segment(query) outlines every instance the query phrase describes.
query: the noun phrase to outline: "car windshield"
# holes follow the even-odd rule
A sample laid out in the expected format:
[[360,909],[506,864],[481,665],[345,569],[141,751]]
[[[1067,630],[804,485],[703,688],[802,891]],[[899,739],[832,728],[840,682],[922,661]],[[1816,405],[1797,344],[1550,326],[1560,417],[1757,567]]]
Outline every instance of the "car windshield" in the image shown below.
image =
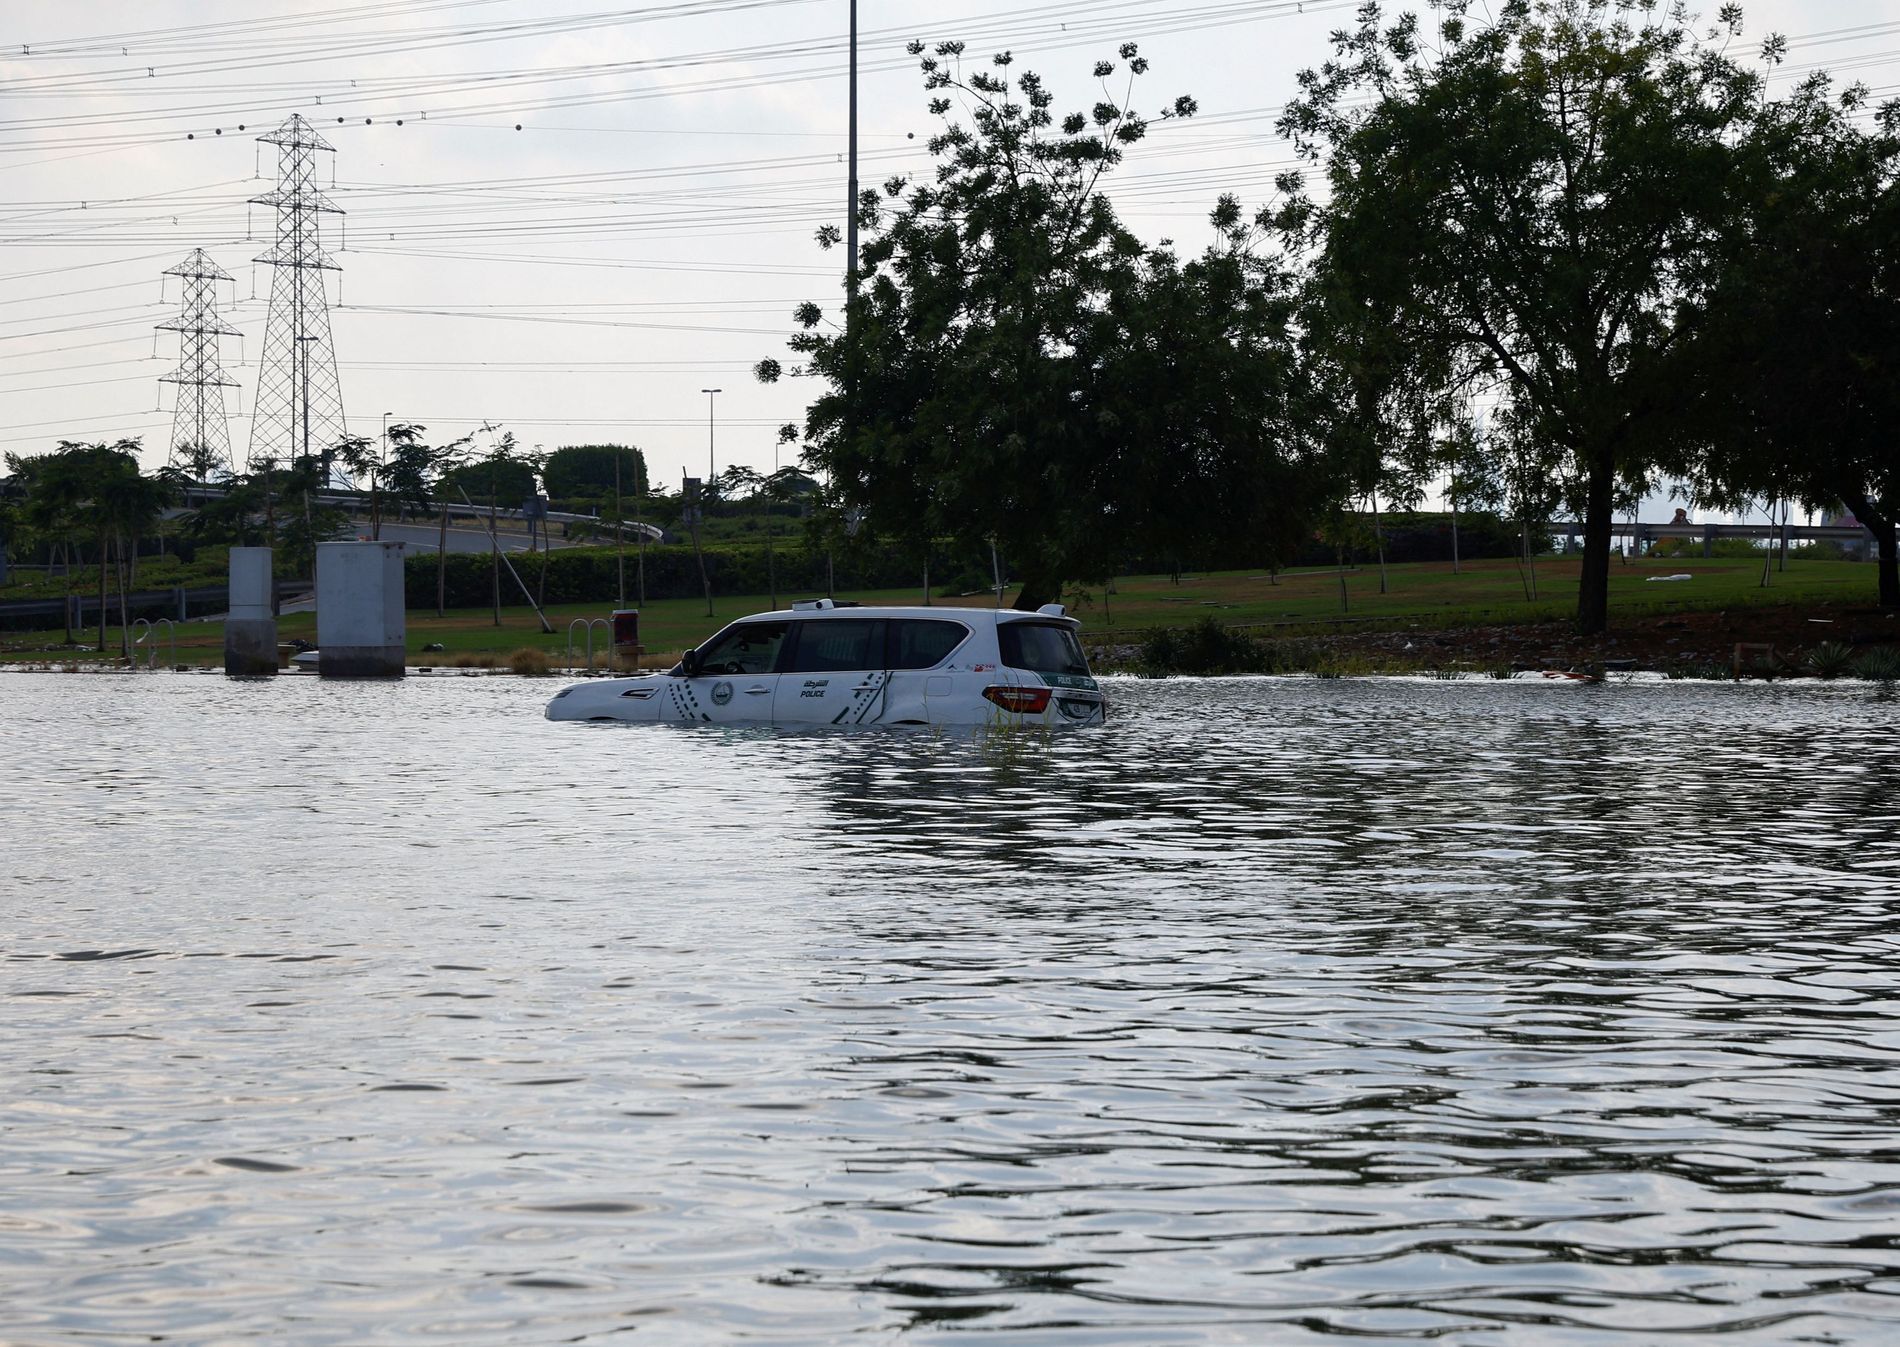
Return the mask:
[[744,623],[730,628],[715,637],[699,650],[699,669],[701,674],[754,675],[774,672],[779,651],[790,624],[782,622]]
[[1031,622],[1008,622],[998,626],[999,647],[1003,663],[1012,668],[1038,673],[1086,676],[1089,671],[1078,640],[1069,626]]

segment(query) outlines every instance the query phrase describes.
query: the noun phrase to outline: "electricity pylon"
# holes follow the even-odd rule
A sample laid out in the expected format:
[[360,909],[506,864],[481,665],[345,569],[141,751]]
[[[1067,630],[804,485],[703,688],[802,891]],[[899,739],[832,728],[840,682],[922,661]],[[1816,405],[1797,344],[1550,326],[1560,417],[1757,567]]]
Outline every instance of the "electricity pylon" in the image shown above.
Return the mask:
[[231,471],[229,430],[225,415],[223,388],[238,386],[221,368],[218,337],[241,334],[218,316],[216,283],[232,279],[200,249],[195,249],[182,261],[163,273],[181,278],[183,290],[178,318],[155,326],[159,330],[179,333],[179,359],[177,367],[159,379],[177,386],[167,464],[188,469],[197,480],[208,480],[214,475]]
[[255,260],[275,267],[252,423],[248,462],[251,467],[268,458],[280,462],[326,454],[347,434],[330,328],[323,272],[341,268],[321,247],[318,222],[322,214],[342,214],[315,185],[315,152],[334,150],[301,115],[295,115],[259,141],[279,146],[278,187],[250,201],[277,209],[274,246]]

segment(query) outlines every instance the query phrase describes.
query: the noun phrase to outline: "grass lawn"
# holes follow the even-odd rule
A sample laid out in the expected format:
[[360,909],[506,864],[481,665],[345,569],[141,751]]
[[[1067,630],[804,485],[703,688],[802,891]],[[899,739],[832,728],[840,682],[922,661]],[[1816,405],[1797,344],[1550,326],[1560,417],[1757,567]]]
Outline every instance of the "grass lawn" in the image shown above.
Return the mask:
[[[1537,601],[1527,599],[1520,567],[1510,561],[1467,562],[1456,575],[1447,562],[1390,566],[1388,594],[1381,594],[1377,566],[1348,571],[1342,612],[1339,574],[1332,570],[1291,572],[1273,579],[1263,573],[1123,577],[1109,596],[1096,586],[1065,596],[1089,636],[1133,639],[1149,628],[1187,625],[1209,616],[1233,625],[1320,626],[1456,626],[1561,620],[1574,614],[1580,561],[1576,558],[1546,557],[1536,562]],[[1760,558],[1672,559],[1612,561],[1611,618],[1676,610],[1708,610],[1759,604],[1873,604],[1876,579],[1872,564],[1795,559],[1762,589]],[[570,622],[577,618],[604,618],[613,605],[605,603],[550,608],[555,634],[543,634],[530,608],[504,607],[499,628],[488,610],[453,610],[443,619],[424,609],[408,614],[408,648],[413,658],[428,644],[440,643],[446,651],[429,659],[501,657],[526,646],[564,660]],[[756,595],[716,598],[711,619],[701,599],[651,601],[642,611],[642,633],[652,663],[667,662],[681,649],[700,641],[728,620],[765,609],[769,601]],[[56,647],[63,633],[54,631],[0,633],[0,661],[83,660],[97,655]],[[178,658],[182,663],[221,664],[222,624],[194,621],[178,628]],[[315,615],[301,612],[279,618],[279,639],[316,641]],[[917,604],[919,589],[840,595],[865,603]],[[990,594],[932,601],[938,606],[990,606]],[[1689,581],[1653,583],[1649,577],[1688,573]],[[117,656],[117,627],[108,629],[108,654]],[[159,657],[169,662],[169,644]]]

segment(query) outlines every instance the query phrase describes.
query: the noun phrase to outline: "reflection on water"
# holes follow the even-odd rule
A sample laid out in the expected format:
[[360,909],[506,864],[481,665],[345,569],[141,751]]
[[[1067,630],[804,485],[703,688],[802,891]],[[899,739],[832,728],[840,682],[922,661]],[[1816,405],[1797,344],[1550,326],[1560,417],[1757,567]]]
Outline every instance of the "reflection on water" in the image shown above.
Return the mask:
[[1900,1318],[1900,705],[1865,687],[1577,687],[1253,680],[1120,685],[1108,728],[1039,741],[546,724],[544,683],[446,677],[389,687],[9,674],[0,680],[0,1007],[0,1342],[517,1343],[606,1341],[822,1343],[991,1333],[1018,1343],[1656,1343],[1689,1334],[1727,1344],[1893,1342]]

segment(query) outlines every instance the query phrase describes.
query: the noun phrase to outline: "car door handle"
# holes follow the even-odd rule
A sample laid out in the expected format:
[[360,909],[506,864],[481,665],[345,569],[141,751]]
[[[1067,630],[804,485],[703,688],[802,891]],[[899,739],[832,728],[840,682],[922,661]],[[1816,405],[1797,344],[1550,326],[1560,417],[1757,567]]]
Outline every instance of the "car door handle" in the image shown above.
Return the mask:
[[772,690],[762,686],[755,686],[745,689],[746,695],[765,695]]

